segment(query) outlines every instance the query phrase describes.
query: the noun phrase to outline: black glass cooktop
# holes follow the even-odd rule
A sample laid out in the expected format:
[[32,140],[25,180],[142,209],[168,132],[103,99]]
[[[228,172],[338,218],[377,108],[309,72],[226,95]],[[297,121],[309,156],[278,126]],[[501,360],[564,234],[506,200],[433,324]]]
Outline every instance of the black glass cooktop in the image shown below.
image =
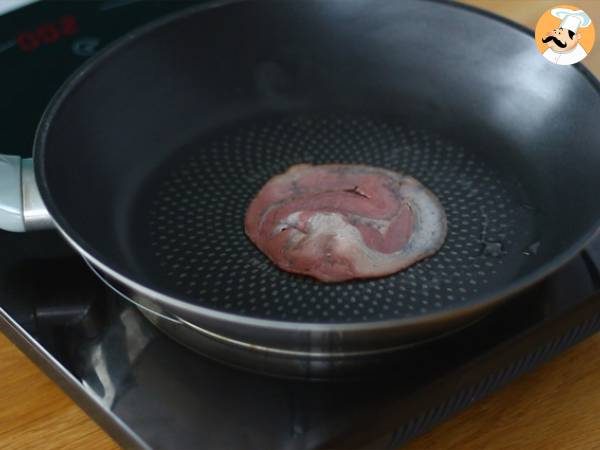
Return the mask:
[[[600,240],[546,281],[515,298],[473,326],[433,342],[396,353],[391,366],[376,377],[360,381],[328,383],[289,381],[246,373],[214,363],[174,343],[152,327],[134,307],[112,294],[91,274],[81,259],[53,231],[22,235],[0,232],[0,328],[124,447],[168,449],[347,449],[351,448],[394,449],[549,358],[600,329]],[[0,131],[3,152],[29,156],[36,124],[47,102],[71,71],[112,40],[140,24],[190,5],[184,2],[113,0],[98,2],[39,2],[0,16],[0,91]]]

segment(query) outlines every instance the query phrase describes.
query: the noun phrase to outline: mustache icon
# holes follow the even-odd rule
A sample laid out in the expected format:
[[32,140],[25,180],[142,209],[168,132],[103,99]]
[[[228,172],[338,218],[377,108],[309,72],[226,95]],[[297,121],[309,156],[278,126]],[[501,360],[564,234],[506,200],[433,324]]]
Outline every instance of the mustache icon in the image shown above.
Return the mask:
[[554,36],[548,36],[544,38],[542,38],[542,42],[545,43],[552,41],[559,47],[561,48],[565,48],[567,45],[567,44],[562,42],[557,38]]

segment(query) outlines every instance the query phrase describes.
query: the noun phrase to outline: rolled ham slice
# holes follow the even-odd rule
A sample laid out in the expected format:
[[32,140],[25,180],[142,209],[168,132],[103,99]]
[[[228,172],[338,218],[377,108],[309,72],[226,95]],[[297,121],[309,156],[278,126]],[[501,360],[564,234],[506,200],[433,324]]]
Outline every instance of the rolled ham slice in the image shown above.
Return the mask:
[[248,237],[275,265],[286,271],[313,277],[324,282],[340,282],[354,279],[379,277],[396,273],[437,252],[444,243],[447,229],[446,215],[440,202],[434,194],[413,177],[385,169],[361,165],[346,165],[340,164],[318,165],[301,164],[290,167],[287,171],[272,178],[262,187],[249,206],[245,219],[245,230]]

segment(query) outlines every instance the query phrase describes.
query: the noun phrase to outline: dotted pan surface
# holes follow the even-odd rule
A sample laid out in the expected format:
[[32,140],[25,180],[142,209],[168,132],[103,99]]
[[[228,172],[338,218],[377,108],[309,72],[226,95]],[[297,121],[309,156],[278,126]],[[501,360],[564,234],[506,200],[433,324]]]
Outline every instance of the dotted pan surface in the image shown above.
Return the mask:
[[[501,174],[482,158],[480,152],[470,152],[455,143],[445,141],[424,130],[414,129],[388,119],[320,115],[272,118],[240,126],[185,149],[156,173],[143,193],[143,211],[138,211],[144,226],[133,227],[144,275],[167,292],[189,302],[241,315],[287,321],[340,323],[372,321],[425,314],[458,305],[477,294],[508,282],[517,273],[523,250],[527,245],[527,221],[517,197]],[[362,163],[407,173],[419,179],[439,197],[447,213],[448,223],[447,241],[438,253],[402,272],[384,278],[325,285],[312,279],[287,273],[275,267],[245,236],[243,226],[246,209],[255,194],[271,177],[298,163]]]

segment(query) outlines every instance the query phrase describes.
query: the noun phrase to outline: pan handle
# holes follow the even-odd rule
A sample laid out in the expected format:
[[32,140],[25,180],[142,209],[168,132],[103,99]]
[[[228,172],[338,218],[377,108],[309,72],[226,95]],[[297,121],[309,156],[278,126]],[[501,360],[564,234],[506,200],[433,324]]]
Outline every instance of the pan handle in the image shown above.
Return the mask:
[[33,168],[33,162],[31,158],[23,158],[19,156],[5,155],[0,154],[0,229],[15,232],[21,232],[53,228],[53,222],[42,201],[35,179]]

